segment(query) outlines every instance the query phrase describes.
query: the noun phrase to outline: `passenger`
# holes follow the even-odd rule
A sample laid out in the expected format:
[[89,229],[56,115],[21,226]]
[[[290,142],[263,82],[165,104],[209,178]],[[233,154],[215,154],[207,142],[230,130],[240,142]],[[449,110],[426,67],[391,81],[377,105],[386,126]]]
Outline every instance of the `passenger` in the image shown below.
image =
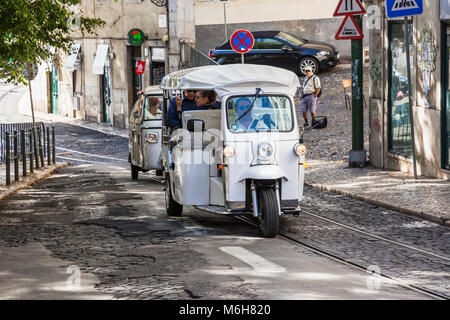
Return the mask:
[[215,91],[211,90],[202,90],[197,92],[195,99],[196,101],[197,107],[202,107],[196,110],[203,109],[220,109],[220,104],[217,100],[216,102],[217,96],[217,95]]
[[169,106],[167,116],[167,123],[168,127],[174,129],[181,128],[182,124],[181,117],[181,112],[186,111],[197,110],[197,106],[195,101],[196,91],[194,90],[184,90],[184,100],[179,96],[177,96],[171,100]]
[[155,97],[151,97],[147,100],[149,100],[149,104],[146,109],[145,116],[145,120],[160,120],[162,115],[162,113],[160,109],[159,110],[160,102],[159,98]]

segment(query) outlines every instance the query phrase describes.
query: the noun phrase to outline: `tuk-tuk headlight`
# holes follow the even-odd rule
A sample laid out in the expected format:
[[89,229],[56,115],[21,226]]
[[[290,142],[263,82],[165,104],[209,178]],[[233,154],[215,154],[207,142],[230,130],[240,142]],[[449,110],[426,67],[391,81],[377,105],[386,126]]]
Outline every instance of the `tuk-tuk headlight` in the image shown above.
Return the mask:
[[158,141],[158,135],[154,133],[150,133],[145,135],[145,140],[147,143],[151,143],[156,144]]
[[230,158],[234,156],[235,154],[235,150],[233,146],[225,146],[223,150],[223,155],[228,158]]
[[273,154],[273,149],[272,145],[266,142],[263,142],[258,145],[258,156],[264,159],[270,158]]
[[299,156],[302,156],[306,154],[307,153],[307,149],[305,145],[301,144],[296,144],[294,147],[294,153]]

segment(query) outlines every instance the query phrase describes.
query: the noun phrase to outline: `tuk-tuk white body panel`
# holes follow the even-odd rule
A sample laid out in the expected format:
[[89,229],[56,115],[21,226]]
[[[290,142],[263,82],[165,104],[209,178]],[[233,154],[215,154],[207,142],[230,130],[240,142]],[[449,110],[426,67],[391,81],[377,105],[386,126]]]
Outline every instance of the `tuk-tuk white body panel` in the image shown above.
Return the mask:
[[[161,164],[161,150],[162,128],[162,120],[151,120],[149,121],[144,121],[142,130],[143,142],[143,160],[141,168],[148,170],[157,169],[162,169]],[[153,142],[148,142],[145,138],[148,134],[153,134],[157,136],[157,140]]]
[[257,149],[260,141],[240,142],[225,142],[225,145],[233,146],[235,150],[235,156],[225,160],[224,165],[226,169],[224,173],[225,185],[225,197],[231,209],[240,209],[246,197],[245,190],[246,186],[245,182],[247,179],[260,180],[276,180],[281,179],[281,192],[282,208],[284,203],[290,203],[289,208],[301,198],[303,189],[298,188],[299,184],[303,185],[304,173],[301,169],[298,156],[294,154],[293,149],[298,140],[276,141],[267,140],[274,148],[274,153],[272,158],[263,160],[266,164],[258,164],[258,160]]
[[210,172],[209,165],[203,163],[202,159],[209,156],[209,151],[204,151],[200,149],[189,149],[184,148],[180,145],[173,147],[172,154],[174,168],[170,173],[170,178],[173,184],[172,190],[174,199],[179,203],[185,205],[209,205],[210,191],[209,185],[210,179]]

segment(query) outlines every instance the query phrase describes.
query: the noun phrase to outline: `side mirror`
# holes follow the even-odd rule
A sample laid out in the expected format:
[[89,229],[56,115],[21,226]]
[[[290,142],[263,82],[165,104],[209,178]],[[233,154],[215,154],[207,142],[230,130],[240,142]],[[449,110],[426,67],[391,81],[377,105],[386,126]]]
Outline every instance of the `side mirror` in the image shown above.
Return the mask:
[[327,117],[323,116],[318,116],[312,119],[312,123],[311,127],[315,129],[323,129],[327,127]]
[[205,124],[203,120],[197,119],[189,119],[187,123],[187,130],[190,132],[204,132],[205,130]]
[[286,52],[287,51],[292,50],[292,48],[290,46],[286,45],[284,45],[281,49],[281,50]]

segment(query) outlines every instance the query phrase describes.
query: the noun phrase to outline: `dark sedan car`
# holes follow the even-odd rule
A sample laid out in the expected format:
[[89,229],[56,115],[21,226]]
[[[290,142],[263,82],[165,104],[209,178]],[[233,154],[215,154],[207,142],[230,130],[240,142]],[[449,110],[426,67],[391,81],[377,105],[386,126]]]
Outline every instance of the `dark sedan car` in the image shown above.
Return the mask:
[[[287,69],[304,76],[306,67],[311,66],[315,74],[320,70],[335,66],[338,64],[340,57],[338,50],[334,47],[326,43],[308,40],[299,37],[282,31],[258,31],[252,33],[255,39],[253,49],[245,54],[245,63],[254,64],[264,64]],[[221,64],[241,63],[241,54],[236,53],[231,47],[229,41],[209,51],[210,57]]]

